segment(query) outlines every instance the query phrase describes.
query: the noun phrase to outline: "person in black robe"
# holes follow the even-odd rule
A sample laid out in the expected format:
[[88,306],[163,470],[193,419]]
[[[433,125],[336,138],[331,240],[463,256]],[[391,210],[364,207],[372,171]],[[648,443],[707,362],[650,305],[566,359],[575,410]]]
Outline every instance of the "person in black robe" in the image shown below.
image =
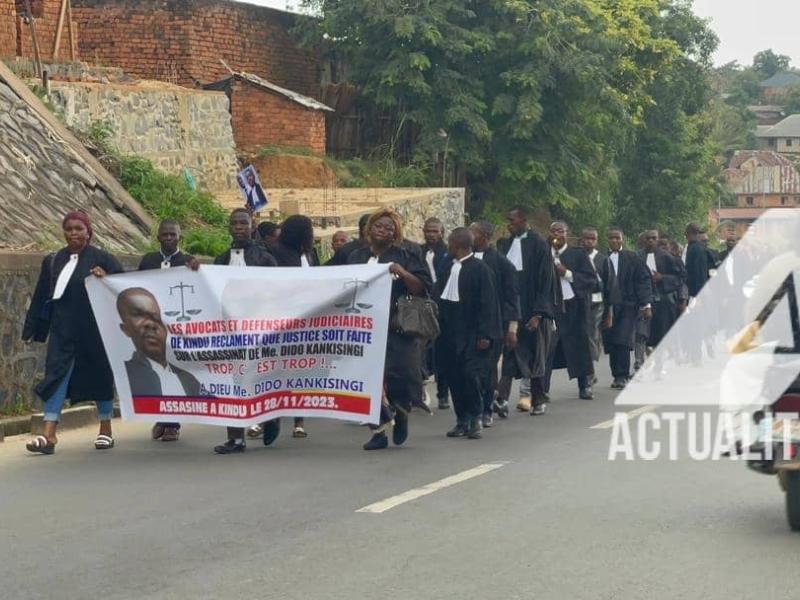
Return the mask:
[[[514,346],[506,345],[503,356],[502,376],[498,388],[498,413],[502,418],[508,415],[508,400],[513,379],[530,378],[532,402],[530,409],[533,414],[542,414],[548,397],[544,385],[553,328],[555,279],[550,249],[546,241],[528,226],[528,213],[525,207],[515,207],[507,215],[508,230],[512,237],[500,240],[497,245],[498,249],[514,266],[517,273],[520,296],[520,326],[517,333],[518,343]],[[521,401],[517,409],[528,410],[528,406]]]
[[491,271],[488,266],[474,256],[472,235],[467,228],[457,228],[450,235],[448,241],[448,253],[453,260],[445,269],[435,287],[438,300],[441,332],[437,360],[446,376],[457,420],[455,427],[446,433],[449,438],[466,437],[477,440],[481,435],[485,388],[489,381],[488,371],[493,367],[493,346],[501,346],[503,338],[499,303]]
[[639,317],[648,320],[652,317],[652,287],[651,278],[645,265],[637,253],[622,249],[624,241],[622,228],[612,227],[607,231],[607,241],[609,249],[609,257],[601,275],[603,281],[605,310],[603,322],[603,341],[605,350],[608,355],[613,378],[612,389],[623,389],[630,378],[630,354],[633,349],[636,324]]
[[[594,362],[598,362],[602,353],[602,347],[601,324],[604,310],[601,273],[608,256],[597,249],[599,237],[598,230],[593,227],[587,227],[582,231],[581,246],[589,257],[596,276],[596,283],[591,292],[588,319],[588,328],[591,354]],[[596,383],[596,375],[591,382]]]
[[[444,241],[444,227],[440,219],[433,217],[424,221],[423,234],[425,241],[420,248],[421,256],[428,270],[434,287],[442,277],[444,271],[449,265],[450,261],[447,246]],[[427,343],[425,351],[424,371],[423,376],[425,380],[431,375],[435,375],[438,405],[439,410],[449,410],[448,385],[443,370],[437,367],[436,359],[438,340]]]
[[[251,240],[252,220],[251,213],[246,209],[240,208],[232,211],[229,220],[229,230],[232,240],[231,247],[213,260],[215,265],[245,266],[252,267],[277,267],[278,263],[270,252],[263,246]],[[224,443],[215,447],[214,451],[219,454],[241,453],[246,450],[245,429],[237,427],[227,427],[228,440]],[[279,419],[274,419],[263,425],[263,445],[271,445],[277,438],[280,431],[280,423]]]
[[67,214],[61,223],[67,246],[44,259],[22,332],[23,341],[48,342],[44,378],[34,389],[44,405],[44,421],[43,434],[26,445],[30,452],[53,455],[57,441],[57,426],[65,400],[69,398],[72,403],[92,400],[96,402],[101,428],[95,442],[95,449],[102,450],[113,448],[111,421],[113,414],[114,381],[112,372],[89,300],[84,281],[90,274],[98,277],[122,272],[123,268],[117,259],[110,254],[90,244],[94,234],[88,213],[78,211]]
[[277,243],[280,233],[280,225],[276,223],[268,221],[265,221],[258,224],[255,230],[255,240],[259,242],[269,250],[273,244]]
[[499,253],[490,243],[495,231],[494,225],[486,221],[479,221],[469,226],[473,237],[473,246],[475,257],[483,261],[491,271],[501,315],[504,344],[493,344],[491,366],[489,370],[489,381],[485,388],[482,424],[484,428],[493,426],[493,410],[498,408],[495,399],[498,382],[498,365],[504,346],[515,347],[517,343],[517,333],[520,316],[519,291],[519,284],[515,267],[508,259]]
[[679,293],[685,278],[685,271],[683,264],[659,247],[659,234],[657,230],[651,230],[644,233],[644,247],[639,257],[644,261],[652,280],[653,288],[652,318],[649,322],[649,334],[647,346],[654,349],[664,338],[678,318]]
[[708,280],[709,278],[709,271],[712,267],[709,263],[709,257],[705,247],[700,240],[702,230],[698,224],[690,223],[686,228],[685,234],[687,241],[684,260],[686,271],[686,280],[690,301],[698,295]]
[[554,222],[550,229],[550,244],[556,280],[555,291],[555,309],[554,313],[556,326],[552,344],[553,348],[547,371],[545,391],[549,392],[552,371],[566,368],[570,379],[577,379],[580,399],[593,400],[592,380],[594,371],[587,326],[591,291],[596,288],[597,277],[588,255],[585,250],[567,245],[568,227],[564,222]]
[[[313,224],[310,218],[302,215],[292,215],[282,223],[278,240],[269,248],[270,252],[276,260],[279,267],[308,267],[319,266],[319,261],[314,248],[314,237]],[[303,417],[294,417],[293,438],[308,438],[305,428],[305,423]],[[248,436],[255,437],[263,434],[263,430],[266,424],[248,429]]]
[[364,247],[368,245],[366,234],[366,225],[371,215],[365,214],[360,217],[358,221],[359,233],[358,239],[350,241],[334,252],[334,255],[325,264],[325,266],[339,266],[348,264],[349,255],[356,250]]
[[[140,261],[138,271],[172,268],[187,266],[196,271],[200,263],[193,257],[182,252],[179,247],[182,237],[180,225],[174,220],[166,219],[159,224],[157,238],[160,247],[158,251],[145,254]],[[151,430],[152,439],[167,442],[178,441],[180,429],[180,423],[157,422]]]
[[370,217],[365,228],[368,245],[357,249],[348,258],[348,264],[387,263],[393,276],[390,305],[390,320],[385,363],[384,380],[385,396],[382,400],[379,426],[373,427],[374,435],[364,446],[364,450],[376,450],[388,447],[387,429],[394,423],[392,435],[394,444],[402,445],[408,437],[408,414],[415,400],[419,397],[422,387],[421,346],[417,338],[404,334],[391,324],[396,320],[397,301],[405,295],[426,296],[432,285],[427,269],[417,257],[402,247],[402,225],[399,215],[391,209],[381,209]]

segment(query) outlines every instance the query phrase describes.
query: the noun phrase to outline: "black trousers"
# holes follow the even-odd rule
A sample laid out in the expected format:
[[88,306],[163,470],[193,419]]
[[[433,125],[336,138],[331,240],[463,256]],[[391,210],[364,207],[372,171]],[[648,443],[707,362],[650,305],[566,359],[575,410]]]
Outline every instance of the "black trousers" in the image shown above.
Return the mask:
[[435,376],[437,392],[437,398],[440,400],[446,400],[448,396],[448,384],[446,371],[442,364],[443,360],[440,356],[448,351],[442,348],[440,338],[432,343],[432,347],[429,356],[429,363],[432,367],[432,372]]
[[497,342],[490,351],[491,353],[490,363],[485,374],[485,382],[483,386],[483,415],[491,415],[493,411],[493,406],[495,391],[498,390],[498,364],[503,352],[503,343]]
[[612,344],[608,349],[610,366],[613,378],[623,377],[626,378],[630,378],[630,348],[624,345]]
[[458,423],[466,425],[470,420],[479,418],[483,415],[485,386],[488,382],[488,366],[493,355],[491,349],[483,352],[470,351],[459,357],[454,351],[450,355],[442,354],[442,366],[447,381]]

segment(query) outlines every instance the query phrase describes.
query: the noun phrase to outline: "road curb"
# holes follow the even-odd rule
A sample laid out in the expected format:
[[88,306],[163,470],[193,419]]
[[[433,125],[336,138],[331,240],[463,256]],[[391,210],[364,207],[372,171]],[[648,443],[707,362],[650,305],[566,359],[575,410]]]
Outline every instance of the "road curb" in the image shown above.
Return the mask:
[[[35,435],[42,434],[44,413],[38,413],[32,415],[0,420],[0,442],[3,442],[5,437],[30,433]],[[80,428],[97,422],[95,403],[89,403],[63,410],[59,424],[59,430],[66,430]],[[120,416],[120,408],[115,406],[114,413],[115,419]]]

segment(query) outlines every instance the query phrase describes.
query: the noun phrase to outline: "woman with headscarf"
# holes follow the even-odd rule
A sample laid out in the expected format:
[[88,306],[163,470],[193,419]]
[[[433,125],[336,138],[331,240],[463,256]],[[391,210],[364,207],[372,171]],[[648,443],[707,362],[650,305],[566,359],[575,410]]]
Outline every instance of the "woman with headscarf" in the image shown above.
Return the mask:
[[95,442],[95,448],[102,451],[114,447],[111,426],[113,411],[113,377],[89,300],[84,281],[90,274],[99,277],[124,271],[115,257],[91,244],[93,233],[90,217],[86,212],[77,211],[68,213],[61,223],[67,246],[43,260],[39,278],[25,322],[22,337],[26,341],[48,342],[44,380],[34,389],[44,404],[44,432],[25,446],[31,452],[49,455],[54,453],[57,442],[56,430],[64,402],[68,397],[72,403],[91,400],[96,402],[101,427]]
[[402,445],[408,437],[408,415],[415,398],[419,397],[422,386],[421,357],[421,347],[416,338],[403,334],[394,325],[398,300],[406,295],[423,296],[429,292],[432,284],[428,270],[420,259],[401,246],[403,240],[401,219],[397,213],[390,209],[382,209],[372,215],[367,222],[365,233],[368,245],[354,250],[347,259],[349,264],[388,263],[393,279],[391,294],[390,321],[384,376],[385,397],[382,402],[380,422],[372,437],[364,446],[365,450],[385,449],[388,445],[386,430],[393,421],[393,442],[397,445]]

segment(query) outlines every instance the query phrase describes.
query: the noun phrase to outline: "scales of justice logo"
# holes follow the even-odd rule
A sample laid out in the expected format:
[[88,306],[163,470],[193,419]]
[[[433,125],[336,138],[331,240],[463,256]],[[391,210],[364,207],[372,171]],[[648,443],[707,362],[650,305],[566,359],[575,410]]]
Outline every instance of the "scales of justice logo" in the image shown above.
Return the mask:
[[185,290],[189,290],[191,295],[195,295],[195,287],[192,285],[184,284],[182,281],[177,285],[169,287],[169,296],[175,295],[173,291],[178,290],[180,297],[180,310],[165,311],[164,315],[171,317],[177,317],[176,321],[181,322],[191,321],[193,316],[195,316],[201,313],[203,309],[198,309],[186,308]]
[[350,299],[344,302],[335,304],[336,308],[344,308],[346,314],[360,314],[364,310],[370,309],[374,306],[368,303],[358,302],[358,295],[360,290],[369,287],[369,282],[355,278],[354,278],[343,283],[344,289],[352,288],[352,295]]

